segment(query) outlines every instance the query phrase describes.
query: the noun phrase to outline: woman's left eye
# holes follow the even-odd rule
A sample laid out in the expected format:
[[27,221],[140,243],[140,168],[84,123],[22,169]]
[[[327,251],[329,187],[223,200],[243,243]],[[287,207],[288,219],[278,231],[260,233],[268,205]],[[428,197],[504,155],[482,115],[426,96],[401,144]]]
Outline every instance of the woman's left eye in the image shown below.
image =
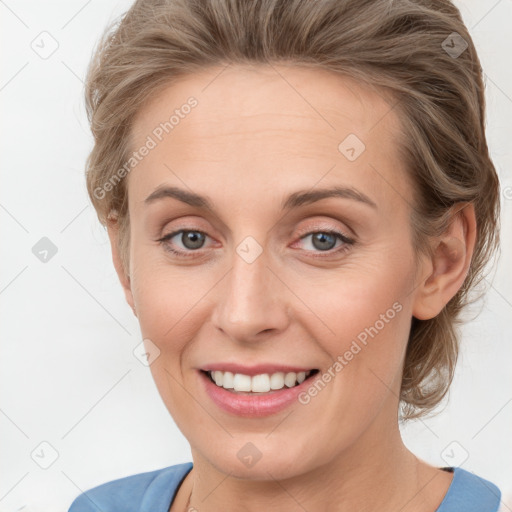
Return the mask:
[[[180,257],[191,257],[198,249],[202,249],[202,247],[208,234],[198,230],[186,230],[182,229],[166,235],[157,241],[162,244],[166,250]],[[300,241],[312,236],[311,245],[318,251],[313,250],[312,252],[327,252],[331,255],[348,250],[354,244],[354,240],[335,230],[328,230],[312,231],[300,237]],[[177,242],[171,242],[176,236],[184,248],[175,248]],[[342,243],[337,249],[333,250],[337,241]]]
[[[354,244],[354,240],[348,237],[342,233],[335,230],[323,230],[311,232],[301,237],[300,240],[303,240],[309,237],[312,237],[311,244],[315,249],[319,249],[319,252],[325,252],[329,251],[329,255],[337,254],[350,248]],[[335,251],[333,249],[338,240],[342,243]]]

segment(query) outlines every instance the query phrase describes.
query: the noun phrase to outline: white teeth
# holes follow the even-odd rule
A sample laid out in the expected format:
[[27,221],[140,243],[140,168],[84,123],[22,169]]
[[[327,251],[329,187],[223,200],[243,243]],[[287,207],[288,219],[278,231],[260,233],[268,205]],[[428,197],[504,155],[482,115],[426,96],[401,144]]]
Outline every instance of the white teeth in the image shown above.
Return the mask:
[[295,372],[289,372],[288,374],[287,372],[284,378],[284,384],[288,387],[292,387],[294,386],[296,381],[297,375]]
[[[230,372],[225,372],[223,373],[222,382],[222,386],[226,389],[233,389],[234,387],[234,374]],[[222,372],[218,372],[221,373],[222,375]]]
[[282,372],[279,372],[272,374],[270,378],[270,388],[273,390],[278,390],[283,388],[284,386],[284,373]]
[[[236,373],[234,376],[233,384],[235,392],[236,391],[251,391],[251,384],[252,380],[250,376],[245,375]],[[220,384],[216,382],[218,386]],[[222,372],[218,372],[216,373],[220,373]]]
[[221,371],[214,371],[213,374],[213,378],[216,383],[218,386],[222,386],[223,380],[223,376]]
[[270,391],[270,378],[268,374],[259,374],[261,375],[256,375],[252,377],[252,381],[251,390],[253,392],[266,392]]
[[228,372],[224,372],[216,370],[208,372],[217,386],[236,391],[263,393],[273,390],[279,390],[285,387],[291,388],[297,384],[301,384],[311,373],[311,371],[294,373],[292,372],[285,373],[281,372],[277,372],[273,374],[259,374],[252,377],[244,374]]

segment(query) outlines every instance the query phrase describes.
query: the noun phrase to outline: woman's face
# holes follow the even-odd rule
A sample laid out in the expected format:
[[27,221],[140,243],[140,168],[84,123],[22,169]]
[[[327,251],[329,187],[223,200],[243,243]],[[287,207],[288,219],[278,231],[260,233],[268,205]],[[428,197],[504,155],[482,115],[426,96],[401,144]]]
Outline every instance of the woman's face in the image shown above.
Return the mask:
[[[202,459],[222,472],[249,479],[285,478],[311,471],[343,454],[346,461],[360,459],[383,447],[382,442],[397,430],[397,410],[403,360],[416,299],[415,270],[410,223],[412,188],[397,152],[398,120],[389,102],[355,83],[324,71],[285,66],[216,68],[180,80],[152,99],[141,110],[133,126],[133,150],[145,155],[128,176],[130,235],[129,301],[134,305],[150,357],[152,374],[165,405],[191,445],[195,463]],[[287,386],[261,405],[261,394],[243,395],[244,405],[234,402],[241,395],[217,386],[202,372],[213,367],[237,372],[233,365],[247,366],[246,373],[286,373],[293,368],[319,370],[301,384],[289,401]],[[179,200],[171,189],[202,197],[209,203]],[[337,186],[340,195],[320,194]],[[254,384],[240,376],[236,382]]]

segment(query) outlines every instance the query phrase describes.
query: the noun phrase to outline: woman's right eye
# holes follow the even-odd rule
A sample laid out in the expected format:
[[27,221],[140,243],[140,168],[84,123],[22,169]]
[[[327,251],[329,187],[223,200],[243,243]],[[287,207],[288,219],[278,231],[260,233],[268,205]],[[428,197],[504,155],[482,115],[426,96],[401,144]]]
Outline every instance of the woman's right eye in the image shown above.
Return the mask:
[[[205,239],[208,236],[204,232],[197,230],[186,230],[182,229],[168,234],[158,240],[164,247],[164,249],[180,257],[188,257],[192,256],[191,252],[195,252],[199,249],[201,249]],[[185,250],[175,248],[177,242],[171,242],[171,240],[176,237],[183,245]]]

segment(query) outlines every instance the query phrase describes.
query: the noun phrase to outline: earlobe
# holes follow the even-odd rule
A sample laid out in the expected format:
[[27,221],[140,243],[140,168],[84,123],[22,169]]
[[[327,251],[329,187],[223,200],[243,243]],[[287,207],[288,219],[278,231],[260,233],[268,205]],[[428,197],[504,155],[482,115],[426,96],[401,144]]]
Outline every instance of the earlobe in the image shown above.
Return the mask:
[[125,296],[127,302],[136,316],[137,316],[132,292],[130,277],[127,270],[124,266],[120,251],[119,236],[119,224],[117,218],[115,215],[109,215],[107,222],[107,229],[111,247],[112,258],[115,269],[123,289]]
[[429,271],[425,274],[416,290],[413,308],[413,316],[420,320],[425,320],[433,318],[439,314],[445,306],[456,294],[464,282],[470,266],[476,240],[476,221],[473,203],[469,203],[458,205],[449,227],[444,234],[432,241],[433,245],[433,254],[428,264]]

